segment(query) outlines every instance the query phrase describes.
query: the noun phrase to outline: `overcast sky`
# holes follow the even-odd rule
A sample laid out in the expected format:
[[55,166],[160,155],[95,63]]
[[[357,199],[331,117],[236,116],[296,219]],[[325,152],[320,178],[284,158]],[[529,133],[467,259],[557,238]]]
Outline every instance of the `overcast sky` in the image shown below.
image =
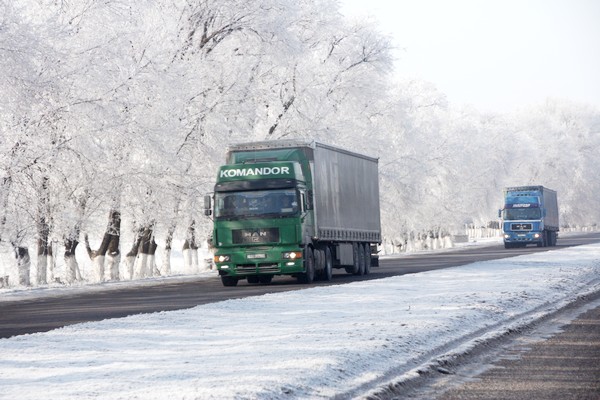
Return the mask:
[[457,105],[469,104],[481,110],[504,111],[544,101],[548,97],[564,98],[600,106],[600,0],[340,0],[343,12],[350,16],[372,16],[381,22],[381,31],[392,34],[397,48],[396,74],[403,77],[417,76],[432,82],[447,95],[450,102]]

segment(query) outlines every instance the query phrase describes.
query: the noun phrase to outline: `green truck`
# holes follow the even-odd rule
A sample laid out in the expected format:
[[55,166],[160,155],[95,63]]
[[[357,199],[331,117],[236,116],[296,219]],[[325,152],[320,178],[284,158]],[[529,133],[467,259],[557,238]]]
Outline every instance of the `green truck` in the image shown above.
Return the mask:
[[236,286],[241,278],[250,283],[270,283],[274,275],[292,275],[302,283],[310,283],[317,279],[331,281],[333,268],[343,268],[348,273],[359,275],[368,274],[372,266],[378,266],[377,245],[381,243],[378,172],[378,159],[313,141],[299,140],[279,140],[233,144],[228,149],[225,165],[219,168],[213,195],[205,196],[205,214],[213,217],[212,245],[215,249],[214,261],[224,286]]

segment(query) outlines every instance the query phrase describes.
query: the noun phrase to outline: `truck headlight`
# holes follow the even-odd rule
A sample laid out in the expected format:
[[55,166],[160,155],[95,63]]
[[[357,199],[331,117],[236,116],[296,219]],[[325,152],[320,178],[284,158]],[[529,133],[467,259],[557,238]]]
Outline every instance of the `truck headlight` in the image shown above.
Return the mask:
[[292,259],[290,260],[301,259],[302,257],[302,252],[296,251],[292,251],[290,252],[286,252],[282,253],[282,258],[285,259]]
[[541,234],[540,233],[536,233],[532,236],[537,239],[541,237]]
[[505,234],[504,237],[505,239],[509,239],[510,237],[510,235],[509,234]]
[[214,262],[217,263],[221,263],[230,261],[231,259],[230,255],[215,255],[214,258]]

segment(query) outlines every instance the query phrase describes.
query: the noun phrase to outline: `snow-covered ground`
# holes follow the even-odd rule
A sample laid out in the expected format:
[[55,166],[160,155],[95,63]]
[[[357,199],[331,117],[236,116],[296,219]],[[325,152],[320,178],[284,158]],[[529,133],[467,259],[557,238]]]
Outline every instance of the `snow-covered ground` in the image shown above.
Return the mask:
[[[311,287],[298,291],[225,301],[184,310],[129,317],[75,325],[45,333],[26,335],[0,340],[0,399],[227,399],[352,398],[387,382],[411,379],[422,369],[437,365],[440,361],[466,351],[481,340],[490,339],[535,320],[564,306],[580,296],[600,290],[600,243],[404,276],[325,287]],[[57,293],[53,288],[47,290],[12,292],[14,296]],[[102,285],[97,290],[104,290],[111,285]]]

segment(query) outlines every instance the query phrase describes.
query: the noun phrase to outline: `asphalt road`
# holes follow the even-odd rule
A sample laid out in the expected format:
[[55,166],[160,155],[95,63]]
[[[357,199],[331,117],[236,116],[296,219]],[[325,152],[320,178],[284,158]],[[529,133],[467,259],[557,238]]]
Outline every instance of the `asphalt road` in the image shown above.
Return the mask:
[[[121,317],[129,315],[189,308],[199,305],[236,298],[302,289],[306,287],[290,277],[276,277],[270,285],[251,285],[243,281],[236,287],[223,287],[219,278],[201,279],[176,283],[159,282],[155,285],[129,288],[113,289],[86,293],[17,301],[0,301],[0,338],[50,330],[76,323]],[[372,268],[369,276],[359,277],[347,274],[342,270],[335,270],[332,282],[318,282],[313,285],[337,285],[359,280],[374,279],[451,267],[478,261],[497,259],[591,243],[600,242],[600,233],[592,233],[565,237],[560,239],[556,248],[529,247],[522,249],[505,249],[500,245],[482,247],[478,246],[468,247],[463,250],[431,254],[426,253],[415,255],[382,259],[380,268]]]

